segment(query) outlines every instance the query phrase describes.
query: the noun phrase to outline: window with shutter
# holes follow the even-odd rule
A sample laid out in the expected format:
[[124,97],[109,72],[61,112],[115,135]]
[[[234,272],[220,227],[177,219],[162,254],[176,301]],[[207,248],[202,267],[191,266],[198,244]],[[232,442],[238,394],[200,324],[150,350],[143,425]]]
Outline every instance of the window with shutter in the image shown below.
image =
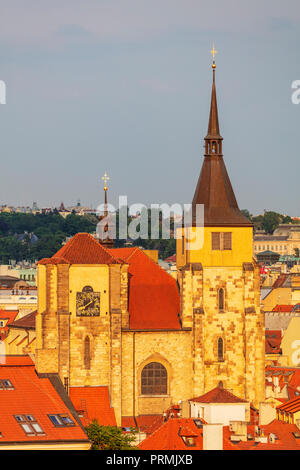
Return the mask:
[[232,233],[230,232],[224,232],[223,235],[223,249],[226,250],[231,250],[232,248]]
[[219,250],[221,249],[220,242],[221,236],[220,238],[221,233],[219,232],[212,232],[212,250]]

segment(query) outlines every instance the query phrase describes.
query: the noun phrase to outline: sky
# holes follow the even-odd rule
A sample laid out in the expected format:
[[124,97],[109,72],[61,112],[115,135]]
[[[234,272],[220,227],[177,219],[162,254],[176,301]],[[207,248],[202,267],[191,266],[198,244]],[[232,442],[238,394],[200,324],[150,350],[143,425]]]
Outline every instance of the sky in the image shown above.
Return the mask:
[[300,105],[292,103],[292,82],[300,79],[300,4],[298,0],[218,0],[212,1],[184,0],[0,0],[0,80],[6,84],[6,104],[0,104],[0,204],[32,206],[34,200],[39,207],[72,206],[79,200],[82,205],[95,207],[103,201],[103,173],[109,174],[109,201],[117,207],[119,195],[127,195],[128,204],[191,203],[203,160],[203,140],[207,132],[212,78],[210,51],[213,43],[218,52],[216,56],[216,83],[224,159],[240,208],[257,215],[268,209],[294,216],[300,216],[300,154],[299,141]]

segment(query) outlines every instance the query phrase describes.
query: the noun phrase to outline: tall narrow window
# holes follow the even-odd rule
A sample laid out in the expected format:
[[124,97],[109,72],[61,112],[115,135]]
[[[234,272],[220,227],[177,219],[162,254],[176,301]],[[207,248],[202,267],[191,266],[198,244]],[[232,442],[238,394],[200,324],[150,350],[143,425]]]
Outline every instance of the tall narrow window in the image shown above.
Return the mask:
[[183,235],[181,240],[182,248],[181,246],[182,250],[182,254],[184,254],[185,250],[185,240]]
[[218,292],[218,307],[219,311],[223,311],[224,309],[224,289],[222,288],[220,288]]
[[221,249],[220,240],[221,236],[220,238],[221,233],[219,232],[212,232],[212,250],[219,250]]
[[231,250],[232,248],[232,233],[230,232],[224,232],[223,235],[223,249],[226,250]]
[[84,366],[86,369],[90,369],[90,361],[91,363],[90,354],[90,338],[87,336],[84,341]]
[[220,338],[218,340],[218,361],[223,361],[224,359],[224,351],[223,340],[224,339]]

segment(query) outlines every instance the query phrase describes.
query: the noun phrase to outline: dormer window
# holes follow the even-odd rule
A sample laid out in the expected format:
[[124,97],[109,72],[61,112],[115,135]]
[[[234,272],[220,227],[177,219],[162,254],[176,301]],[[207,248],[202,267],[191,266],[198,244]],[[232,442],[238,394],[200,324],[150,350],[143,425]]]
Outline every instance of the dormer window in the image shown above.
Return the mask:
[[181,436],[181,437],[183,441],[187,447],[195,447],[196,445],[196,437],[194,436]]
[[40,435],[44,435],[45,433],[34,417],[33,415],[15,415],[15,420],[19,423],[26,435],[31,436]]
[[14,390],[14,388],[10,380],[6,379],[0,379],[0,390]]

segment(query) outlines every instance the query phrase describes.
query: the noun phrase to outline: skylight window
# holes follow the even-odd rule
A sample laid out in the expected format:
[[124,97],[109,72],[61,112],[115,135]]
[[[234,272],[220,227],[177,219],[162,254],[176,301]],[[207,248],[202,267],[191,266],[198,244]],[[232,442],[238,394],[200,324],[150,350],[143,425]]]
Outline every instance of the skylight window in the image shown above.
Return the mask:
[[53,415],[48,415],[54,426],[60,427],[71,426],[75,426],[75,424],[73,420],[66,414],[51,414]]
[[0,390],[14,390],[14,388],[10,380],[6,379],[0,379]]
[[15,420],[19,423],[26,435],[31,436],[43,435],[45,434],[43,430],[36,420],[33,415],[15,415]]

